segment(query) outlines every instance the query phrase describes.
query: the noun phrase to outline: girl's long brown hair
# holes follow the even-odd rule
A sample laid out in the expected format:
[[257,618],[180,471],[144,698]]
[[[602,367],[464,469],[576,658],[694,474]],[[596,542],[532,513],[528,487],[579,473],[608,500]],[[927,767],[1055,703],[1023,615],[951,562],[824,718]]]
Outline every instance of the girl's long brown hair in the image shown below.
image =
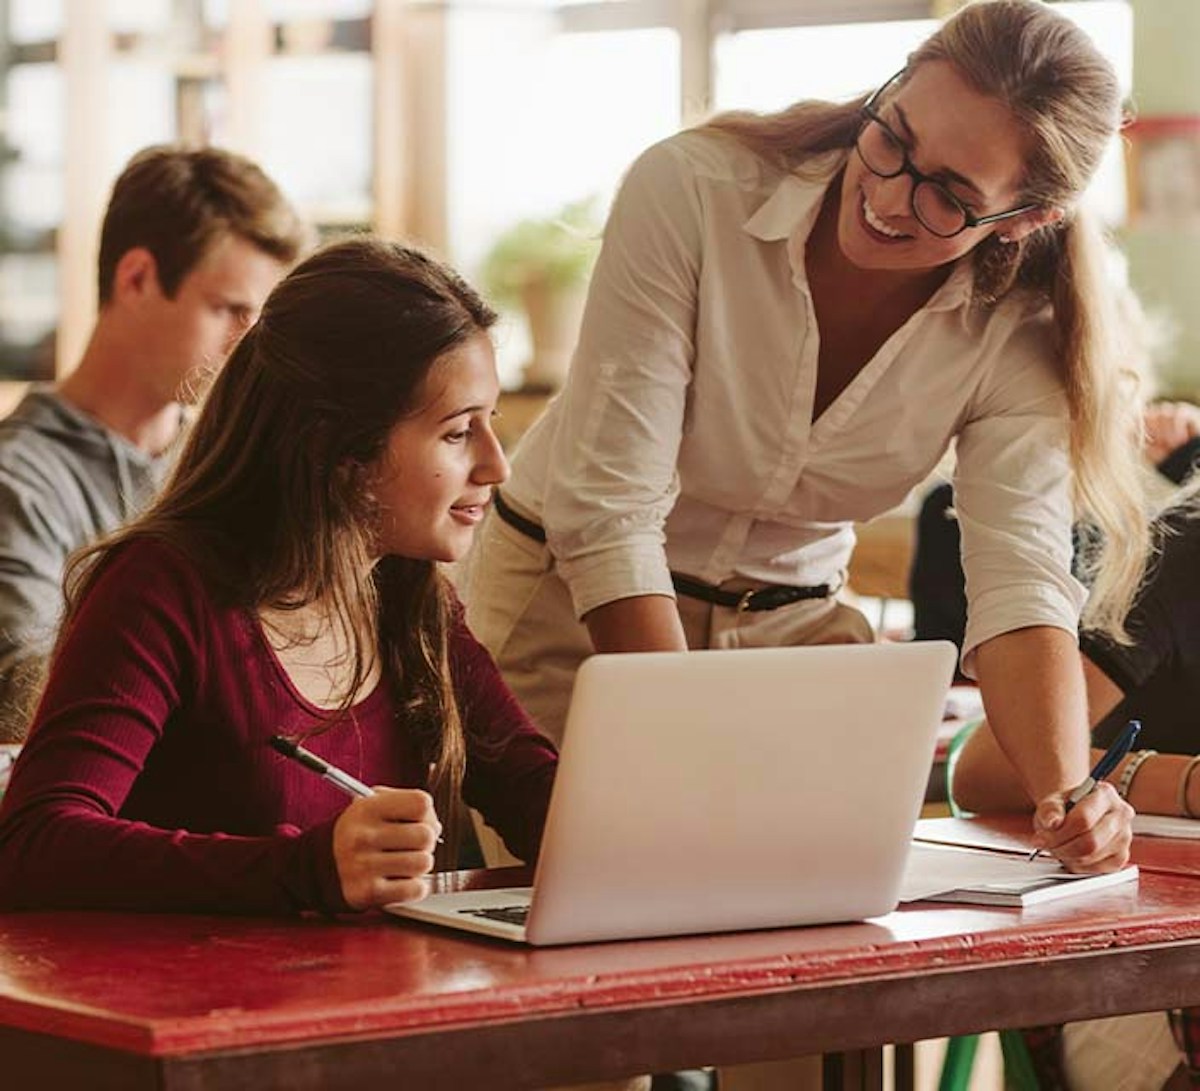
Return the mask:
[[[977,300],[990,305],[1019,287],[1038,294],[1052,304],[1057,343],[1057,361],[1071,415],[1071,449],[1078,513],[1102,530],[1101,545],[1087,558],[1093,585],[1084,621],[1125,643],[1124,619],[1139,584],[1150,549],[1141,443],[1142,372],[1145,354],[1139,310],[1111,284],[1104,240],[1090,216],[1075,206],[1123,118],[1116,74],[1082,30],[1038,0],[977,0],[949,19],[910,56],[905,77],[925,62],[948,61],[973,89],[1004,104],[1031,140],[1021,200],[1067,210],[1063,223],[1045,227],[1012,246],[990,235],[973,251]],[[848,103],[802,102],[773,115],[734,113],[715,118],[705,127],[734,137],[782,170],[802,170],[814,154],[854,147],[866,96]]]
[[465,766],[465,739],[450,677],[448,643],[454,599],[434,562],[390,556],[373,564],[374,512],[366,481],[368,467],[382,454],[392,425],[415,408],[426,374],[444,352],[489,328],[497,317],[460,276],[417,250],[363,237],[329,246],[309,257],[279,284],[215,381],[165,492],[141,518],[73,559],[68,569],[65,632],[107,555],[130,539],[151,536],[167,541],[191,559],[218,600],[250,610],[292,610],[317,604],[350,634],[353,672],[343,707],[330,713],[330,725],[340,720],[374,668],[376,654],[404,712],[406,730],[416,730],[434,770],[431,782],[440,815],[454,817]]

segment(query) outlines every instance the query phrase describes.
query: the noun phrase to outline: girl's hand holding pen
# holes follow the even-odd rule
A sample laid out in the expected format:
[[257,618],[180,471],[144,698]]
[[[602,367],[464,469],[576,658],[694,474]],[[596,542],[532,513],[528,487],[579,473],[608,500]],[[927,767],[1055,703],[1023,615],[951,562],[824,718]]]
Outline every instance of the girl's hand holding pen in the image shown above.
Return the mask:
[[333,852],[344,899],[352,909],[369,909],[393,902],[420,900],[428,893],[428,876],[433,867],[435,850],[442,828],[434,809],[432,797],[424,790],[375,787],[371,796],[353,800],[337,819],[333,831]]
[[1034,816],[1035,839],[1042,849],[1052,854],[1070,871],[1091,873],[1117,870],[1128,862],[1132,836],[1133,809],[1108,782],[1101,781],[1068,810],[1066,806],[1069,793],[1056,793],[1043,799],[1038,803]]
[[436,845],[440,842],[442,830],[429,793],[418,789],[372,788],[283,735],[272,735],[268,741],[272,749],[322,778],[355,800],[337,819],[333,832],[333,852],[344,899],[351,908],[365,909],[397,901],[417,901],[429,892],[425,876],[432,870]]

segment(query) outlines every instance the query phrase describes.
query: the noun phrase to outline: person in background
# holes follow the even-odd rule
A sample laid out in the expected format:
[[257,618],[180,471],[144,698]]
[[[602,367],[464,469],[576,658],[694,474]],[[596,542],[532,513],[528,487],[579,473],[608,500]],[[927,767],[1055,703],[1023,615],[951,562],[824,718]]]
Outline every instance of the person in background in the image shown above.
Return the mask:
[[62,609],[62,575],[69,554],[112,531],[136,514],[160,487],[177,446],[185,405],[197,399],[240,335],[253,323],[269,290],[300,253],[308,237],[298,217],[274,183],[253,162],[227,151],[160,146],[138,152],[116,181],[102,226],[98,268],[99,314],[79,364],[57,386],[34,387],[0,426],[0,741],[19,741],[28,723],[30,694],[36,690]]
[[[924,495],[917,518],[913,557],[909,580],[909,596],[913,606],[915,640],[949,640],[961,649],[966,629],[967,603],[960,552],[961,538],[953,501],[953,488],[948,482],[934,486]],[[1144,414],[1145,458],[1153,465],[1166,484],[1179,486],[1200,463],[1200,407],[1184,402],[1158,402],[1147,407]]]
[[[1126,623],[1132,644],[1118,644],[1102,633],[1082,631],[1080,641],[1090,720],[1093,725],[1094,760],[1131,718],[1142,722],[1137,749],[1109,777],[1119,794],[1140,813],[1198,818],[1200,813],[1200,724],[1195,711],[1200,705],[1200,598],[1196,593],[1196,574],[1200,569],[1200,478],[1194,478],[1181,501],[1171,505],[1158,524],[1160,549]],[[1076,1023],[1026,1033],[1044,1088],[1120,1087],[1132,1091],[1200,1087],[1200,1008]],[[980,813],[1029,810],[1032,802],[985,721],[960,749],[952,774],[951,793],[958,806]],[[1185,440],[1186,429],[1172,431],[1166,446],[1196,454],[1196,434]],[[1147,448],[1162,469],[1166,450]],[[1150,437],[1164,428],[1151,422]]]
[[853,545],[852,524],[894,507],[957,442],[956,492],[971,597],[963,667],[979,679],[1000,742],[1038,804],[1033,823],[1040,843],[1075,870],[1111,870],[1127,859],[1132,811],[1106,787],[1065,815],[1064,795],[1088,775],[1088,729],[1075,634],[1086,593],[1071,571],[1074,503],[1105,533],[1087,609],[1089,624],[1119,633],[1148,549],[1137,449],[1140,380],[1127,364],[1138,357],[1107,271],[1108,252],[1079,198],[1123,119],[1117,77],[1083,31],[1036,0],[985,0],[958,11],[872,93],[847,104],[804,102],[773,116],[727,115],[654,146],[631,167],[608,221],[572,369],[562,392],[524,439],[462,579],[470,622],[539,726],[558,736],[577,664],[594,652],[869,640],[866,620],[835,598]]
[[[422,896],[442,824],[460,793],[501,830],[512,852],[531,862],[536,856],[556,762],[554,748],[530,723],[469,631],[439,564],[462,556],[507,465],[490,424],[499,390],[489,330],[496,316],[456,274],[413,249],[362,239],[328,247],[303,262],[281,282],[216,379],[163,493],[137,520],[74,558],[68,573],[68,605],[41,700],[0,809],[0,909],[80,908],[273,914],[359,910]],[[299,741],[365,783],[387,786],[353,802],[269,745],[275,733]]]

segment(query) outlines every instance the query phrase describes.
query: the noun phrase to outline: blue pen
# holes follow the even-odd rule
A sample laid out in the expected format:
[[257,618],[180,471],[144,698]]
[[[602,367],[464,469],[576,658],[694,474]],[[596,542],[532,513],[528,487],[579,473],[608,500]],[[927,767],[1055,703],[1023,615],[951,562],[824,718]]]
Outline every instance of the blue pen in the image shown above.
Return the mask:
[[[1075,805],[1093,791],[1097,783],[1112,773],[1129,751],[1141,729],[1141,723],[1137,720],[1130,720],[1126,726],[1098,761],[1087,778],[1070,793],[1064,805],[1064,812],[1068,814]],[[1027,858],[1032,861],[1043,850],[1038,848]]]

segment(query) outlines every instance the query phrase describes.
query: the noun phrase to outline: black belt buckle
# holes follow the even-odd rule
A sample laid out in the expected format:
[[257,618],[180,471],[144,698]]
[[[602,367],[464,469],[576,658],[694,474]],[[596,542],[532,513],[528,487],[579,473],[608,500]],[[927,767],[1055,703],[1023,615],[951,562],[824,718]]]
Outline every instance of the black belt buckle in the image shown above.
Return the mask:
[[803,600],[827,598],[831,592],[828,584],[803,587],[780,585],[748,591],[742,595],[737,605],[738,612],[756,612],[773,610]]

